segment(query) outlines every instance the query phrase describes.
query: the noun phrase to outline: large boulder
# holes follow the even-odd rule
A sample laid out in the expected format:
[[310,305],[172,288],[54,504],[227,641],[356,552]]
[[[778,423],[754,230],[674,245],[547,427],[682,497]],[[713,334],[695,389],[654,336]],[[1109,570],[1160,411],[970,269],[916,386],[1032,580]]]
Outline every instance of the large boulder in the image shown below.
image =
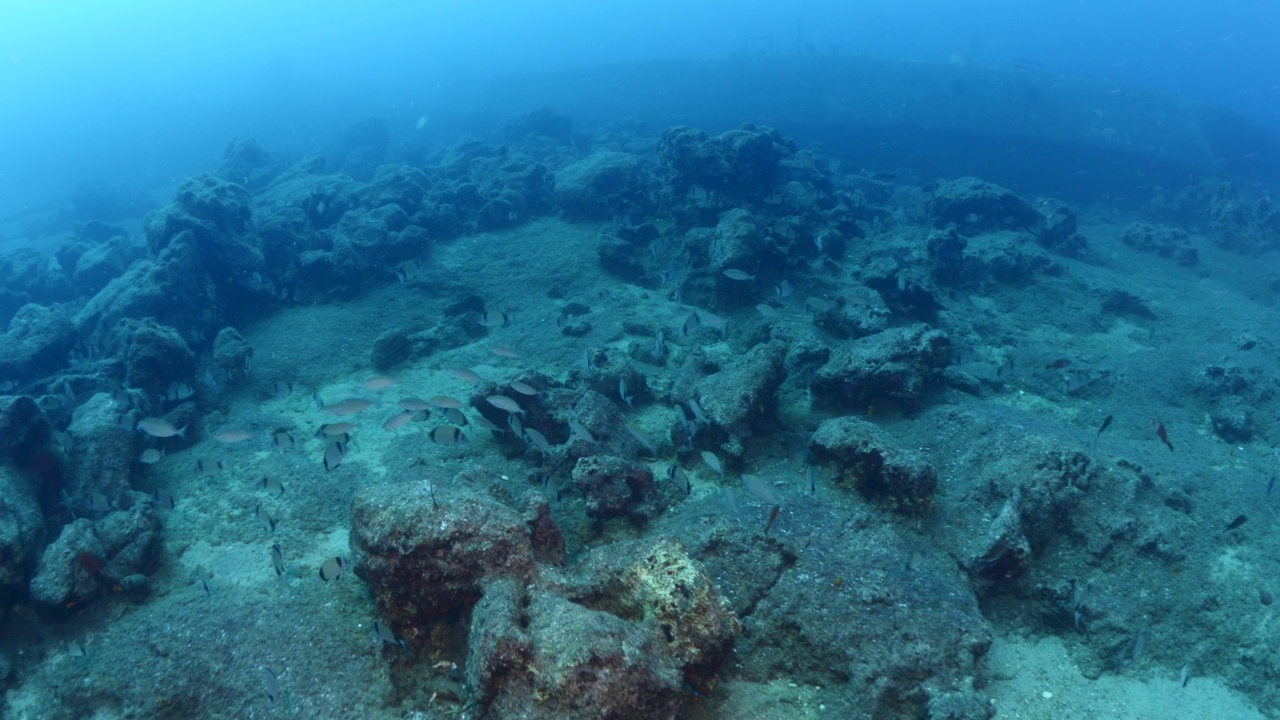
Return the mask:
[[555,199],[567,218],[581,220],[606,219],[646,200],[650,182],[641,160],[632,154],[602,150],[560,170],[555,178]]
[[76,331],[71,321],[61,309],[28,304],[20,308],[11,320],[7,331],[0,339],[0,376],[12,379],[29,380],[52,375],[66,365],[69,354],[76,341]]
[[36,490],[29,479],[10,467],[0,464],[0,620],[3,620],[12,602],[26,592],[27,586],[44,544],[45,534],[45,521],[41,512]]

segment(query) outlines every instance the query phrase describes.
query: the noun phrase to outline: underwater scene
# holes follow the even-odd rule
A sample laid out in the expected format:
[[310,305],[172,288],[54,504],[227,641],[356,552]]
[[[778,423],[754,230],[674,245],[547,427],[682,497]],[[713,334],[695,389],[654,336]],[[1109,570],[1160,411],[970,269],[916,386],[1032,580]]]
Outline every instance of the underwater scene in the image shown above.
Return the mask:
[[780,4],[633,7],[578,3],[378,3],[372,5],[85,3],[72,18],[34,4],[4,14],[0,171],[0,717],[18,719],[217,718],[835,720],[1280,718],[1280,333],[1280,77],[1265,53],[1280,16],[1270,5],[1137,2],[1109,28],[1076,6]]

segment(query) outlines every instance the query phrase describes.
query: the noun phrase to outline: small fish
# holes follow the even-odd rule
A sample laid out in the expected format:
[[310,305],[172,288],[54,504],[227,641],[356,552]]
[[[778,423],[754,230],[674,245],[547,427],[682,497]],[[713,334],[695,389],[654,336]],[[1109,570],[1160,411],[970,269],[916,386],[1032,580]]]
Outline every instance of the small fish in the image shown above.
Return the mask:
[[677,466],[668,466],[667,473],[667,477],[683,494],[686,498],[691,493],[691,484],[685,472]]
[[588,429],[582,423],[575,421],[569,421],[568,424],[571,430],[571,434],[576,435],[591,444],[596,444],[599,442]]
[[625,426],[629,433],[650,457],[656,457],[658,452],[656,447],[649,438],[632,423],[625,424]]
[[822,298],[812,297],[808,297],[805,302],[806,306],[816,312],[821,313],[827,312],[835,309],[836,305],[834,302]]
[[169,384],[166,395],[166,399],[171,402],[185,401],[194,395],[194,389],[188,384],[175,381]]
[[434,443],[442,445],[457,445],[467,443],[467,439],[462,430],[453,426],[448,425],[437,427],[431,431],[430,438]]
[[281,546],[277,543],[272,545],[270,553],[272,561],[272,565],[278,577],[284,576],[285,567]]
[[137,422],[137,429],[152,437],[163,438],[167,438],[176,436],[184,438],[187,429],[185,426],[180,429],[175,428],[171,423],[163,419],[154,417],[147,417]]
[[532,428],[524,428],[524,435],[526,442],[536,448],[540,451],[545,453],[550,452],[551,447],[545,436],[537,430]]
[[741,514],[738,507],[736,493],[729,487],[722,488],[721,499],[722,507],[725,511],[731,517],[740,525],[742,521]]
[[321,395],[318,391],[313,394],[313,402],[317,409],[323,410],[326,404]]
[[443,411],[444,419],[449,423],[461,427],[468,425],[468,418],[460,409],[454,408],[448,408]]
[[322,425],[318,428],[316,436],[321,438],[330,437],[334,437],[346,434],[356,429],[357,426],[353,423],[327,423]]
[[221,443],[232,444],[245,441],[253,437],[252,433],[246,430],[234,428],[229,428],[220,431],[214,435],[214,439]]
[[285,450],[295,448],[296,442],[292,435],[285,431],[280,431],[273,434],[272,439],[272,444],[274,448]]
[[660,330],[656,334],[653,350],[654,356],[660,359],[666,356],[667,351],[664,332]]
[[259,486],[270,494],[276,496],[280,496],[285,492],[285,488],[282,482],[277,478],[269,476],[264,476],[259,482]]
[[413,411],[406,410],[387,419],[383,424],[383,429],[389,432],[401,428],[412,420],[415,414]]
[[806,487],[809,494],[814,494],[816,490],[817,471],[815,467],[812,463],[806,465],[805,471]]
[[200,476],[211,475],[219,473],[226,469],[225,463],[221,460],[212,460],[204,458],[200,458],[195,461],[194,467],[195,475]]
[[176,502],[173,496],[165,491],[157,489],[151,493],[151,501],[158,507],[171,510],[176,507]]
[[701,426],[710,426],[711,423],[696,400],[690,399],[688,402],[688,406],[693,414],[696,423]]
[[780,313],[770,305],[761,303],[757,305],[756,308],[757,312],[763,317],[770,320],[775,320],[781,317]]
[[509,414],[507,424],[514,437],[520,438],[524,438],[524,429],[518,415],[513,414]]
[[290,383],[282,381],[274,381],[270,387],[270,393],[272,397],[279,398],[283,398],[291,395],[293,391],[293,387]]
[[432,408],[431,402],[415,398],[406,398],[397,402],[403,409],[415,412],[424,411],[428,411]]
[[506,346],[501,346],[495,345],[490,348],[491,352],[501,357],[512,359],[517,359],[521,357],[520,353]]
[[503,327],[509,324],[510,318],[506,313],[495,311],[486,311],[481,318],[480,325],[487,327]]
[[763,535],[767,536],[770,529],[780,514],[780,505],[773,505],[768,519],[763,531]]
[[474,384],[484,382],[483,378],[474,371],[468,368],[454,368],[450,370],[453,375],[464,382]]
[[778,505],[779,503],[775,493],[771,485],[762,478],[758,476],[750,474],[744,474],[742,478],[744,485],[749,492],[758,499],[770,505]]
[[729,279],[737,281],[750,281],[755,279],[755,276],[739,269],[730,268],[723,271],[722,274]]
[[1046,365],[1046,369],[1055,370],[1064,368],[1072,364],[1072,360],[1065,358],[1060,358],[1051,362]]
[[720,461],[716,455],[713,452],[704,450],[700,452],[701,457],[708,467],[709,467],[719,475],[722,482],[724,479],[724,471]]
[[629,393],[625,378],[619,378],[619,396],[627,405],[632,410],[634,410],[633,395]]
[[438,408],[444,409],[453,408],[459,408],[463,407],[463,402],[455,398],[448,396],[435,396],[428,402],[432,405]]
[[327,415],[336,416],[356,414],[362,412],[375,404],[375,402],[361,398],[349,398],[332,405],[327,405],[320,411]]
[[390,387],[396,385],[397,381],[389,377],[383,376],[377,376],[367,379],[363,384],[364,388],[375,391],[380,391]]
[[475,423],[482,428],[488,430],[495,435],[503,434],[503,429],[487,419],[482,415],[476,415]]
[[277,526],[276,521],[258,504],[255,511],[256,518],[268,533],[274,533]]
[[505,411],[523,415],[524,411],[516,401],[504,395],[490,395],[485,400],[491,405]]
[[1225,531],[1235,530],[1247,522],[1247,516],[1242,514],[1233,519],[1226,527]]
[[343,459],[347,453],[347,446],[341,442],[330,442],[326,447],[323,455],[322,462],[323,466],[326,471],[332,471],[341,465]]
[[790,282],[785,279],[775,287],[775,296],[779,301],[784,300],[794,292],[794,288]]
[[519,381],[514,381],[509,383],[509,387],[517,393],[528,396],[536,396],[540,393],[536,388],[526,383]]
[[681,328],[681,332],[682,336],[687,337],[697,332],[701,326],[697,312],[687,317]]
[[1156,433],[1159,439],[1173,452],[1174,448],[1168,437],[1164,424],[1160,420],[1155,420],[1156,429]]
[[374,642],[379,645],[385,644],[399,646],[404,652],[408,652],[405,640],[379,621],[375,620],[371,625],[371,636]]
[[269,667],[263,666],[261,669],[264,679],[265,690],[268,700],[269,705],[273,710],[278,701],[280,693],[280,686],[278,678],[275,672]]
[[62,648],[65,655],[72,657],[83,658],[87,656],[87,651],[83,645],[74,641],[71,641],[63,643]]
[[319,576],[324,582],[336,581],[347,567],[348,563],[341,557],[332,557],[324,562],[319,570]]
[[154,448],[150,448],[143,451],[138,459],[141,463],[150,465],[156,463],[163,458],[164,454],[162,450]]
[[1106,430],[1110,427],[1113,421],[1113,415],[1107,415],[1106,417],[1097,431],[1095,436],[1099,436]]
[[1149,637],[1150,631],[1149,627],[1144,627],[1139,633],[1132,647],[1130,658],[1131,661],[1136,661],[1141,655],[1145,648],[1146,643]]
[[1181,687],[1185,688],[1189,682],[1190,676],[1190,668],[1189,663],[1182,666],[1180,674],[1180,683]]

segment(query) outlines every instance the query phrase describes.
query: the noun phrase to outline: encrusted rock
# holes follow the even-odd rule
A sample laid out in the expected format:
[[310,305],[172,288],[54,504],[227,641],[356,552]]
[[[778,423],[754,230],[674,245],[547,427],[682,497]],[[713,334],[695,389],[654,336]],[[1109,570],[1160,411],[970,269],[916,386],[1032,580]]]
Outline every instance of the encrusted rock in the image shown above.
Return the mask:
[[919,407],[927,391],[939,383],[942,371],[949,361],[950,344],[946,333],[918,324],[910,327],[896,328],[855,340],[834,350],[829,361],[814,375],[810,388],[814,404],[820,407],[831,407],[863,412],[878,402],[892,402],[909,412]]
[[10,321],[7,332],[0,337],[0,375],[8,378],[33,379],[50,375],[66,365],[68,355],[76,340],[75,328],[62,310],[32,304],[28,304],[21,307]]
[[1011,191],[997,185],[971,177],[964,177],[939,182],[934,190],[929,209],[936,222],[945,225],[954,225],[963,235],[1000,230],[1029,230],[1037,226],[1041,219],[1039,213],[1026,201]]
[[909,514],[923,514],[929,512],[937,485],[937,475],[932,465],[913,453],[896,446],[889,437],[873,424],[855,417],[842,417],[823,422],[811,438],[810,449],[819,461],[833,465],[835,483],[849,483],[868,499],[885,503],[889,510]]

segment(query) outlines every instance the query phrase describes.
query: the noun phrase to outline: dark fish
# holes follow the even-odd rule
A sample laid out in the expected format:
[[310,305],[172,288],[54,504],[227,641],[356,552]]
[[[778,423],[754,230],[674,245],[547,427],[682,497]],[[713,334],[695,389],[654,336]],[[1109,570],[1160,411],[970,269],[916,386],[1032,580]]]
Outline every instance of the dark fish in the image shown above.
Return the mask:
[[440,426],[431,431],[430,436],[432,441],[441,445],[457,445],[466,443],[467,439],[463,432],[459,428],[452,426]]
[[444,419],[451,424],[461,427],[468,425],[468,421],[467,417],[460,409],[454,408],[446,408],[443,411]]
[[1180,679],[1181,687],[1185,688],[1189,681],[1190,677],[1190,673],[1189,664],[1184,664],[1181,669]]
[[1138,635],[1132,647],[1130,658],[1131,661],[1136,660],[1140,657],[1145,648],[1146,643],[1149,637],[1150,632],[1150,628],[1143,628]]
[[1155,419],[1156,429],[1156,433],[1159,439],[1172,451],[1174,450],[1173,444],[1169,441],[1165,427],[1161,421]]
[[509,316],[505,313],[497,311],[487,311],[482,315],[481,324],[486,327],[502,327],[508,325],[510,320]]
[[690,494],[691,486],[688,478],[685,472],[677,466],[672,465],[667,469],[667,476],[683,494],[686,498]]
[[1096,436],[1099,436],[1106,430],[1110,427],[1113,421],[1113,416],[1108,414],[1097,431]]
[[278,577],[282,576],[285,570],[283,555],[280,545],[277,543],[272,546],[271,551],[272,565]]
[[816,486],[817,472],[814,465],[811,463],[806,465],[805,474],[807,491],[811,494],[814,494],[816,490]]
[[296,446],[296,442],[292,435],[287,432],[281,431],[273,434],[272,441],[273,448],[282,449],[291,449]]
[[162,490],[158,489],[151,494],[151,499],[156,506],[166,509],[174,509],[176,502],[172,495]]
[[348,565],[346,561],[340,557],[334,557],[325,561],[319,569],[319,576],[324,582],[335,581],[339,578]]
[[278,678],[275,672],[269,667],[264,666],[261,668],[264,678],[265,689],[270,707],[274,707],[279,698],[280,692],[280,687]]
[[395,645],[401,648],[404,652],[408,652],[407,646],[403,638],[399,636],[393,631],[379,621],[375,620],[371,626],[371,636],[375,643]]
[[1242,514],[1238,516],[1227,525],[1225,529],[1227,531],[1233,530],[1238,528],[1247,522],[1247,516]]
[[780,505],[774,505],[771,510],[768,520],[764,528],[763,533],[766,537],[771,527],[779,515],[780,511]]
[[264,476],[258,484],[269,493],[278,496],[284,493],[285,489],[281,481],[274,477]]
[[326,471],[330,471],[340,466],[344,457],[347,453],[347,449],[346,445],[340,442],[331,442],[326,447],[323,457],[323,466]]
[[276,528],[276,522],[258,503],[255,513],[260,524],[270,533],[274,533]]

